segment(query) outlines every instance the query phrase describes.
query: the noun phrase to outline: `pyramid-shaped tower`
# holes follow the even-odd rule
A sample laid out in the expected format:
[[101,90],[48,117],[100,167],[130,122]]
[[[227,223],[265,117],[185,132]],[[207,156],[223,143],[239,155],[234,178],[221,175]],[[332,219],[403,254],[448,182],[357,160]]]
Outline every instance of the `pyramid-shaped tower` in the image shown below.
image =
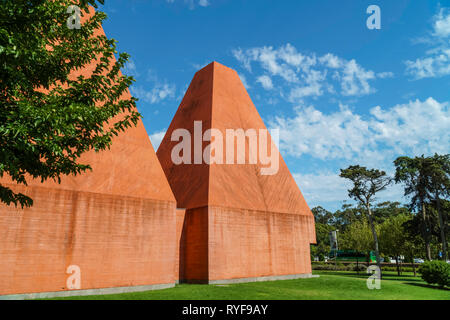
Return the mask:
[[[115,137],[110,150],[86,153],[79,162],[91,165],[93,170],[80,175],[63,177],[61,184],[50,181],[43,183],[39,180],[29,180],[27,187],[17,185],[7,178],[0,179],[1,184],[33,197],[34,205],[30,208],[23,209],[0,204],[0,295],[27,294],[46,293],[40,296],[63,294],[85,294],[147,290],[175,285],[176,246],[175,217],[176,202],[143,124],[140,120],[138,125]],[[93,289],[104,289],[99,291],[68,291],[68,279],[78,266],[81,286],[72,288],[84,290]],[[88,76],[95,65],[78,72]],[[131,98],[128,92],[123,98]],[[103,29],[96,32],[103,34]]]
[[[266,128],[239,77],[235,71],[214,61],[196,73],[157,152],[160,161],[177,201],[177,206],[186,210],[177,210],[177,232],[180,243],[179,277],[181,281],[215,283],[220,282],[302,277],[311,274],[310,244],[315,242],[314,218],[289,170],[270,137],[265,147],[273,152],[278,163],[277,170],[269,174],[263,172],[269,166],[258,158],[256,162],[250,160],[251,141],[249,136],[245,138],[245,162],[237,163],[238,146],[236,138],[234,148],[234,162],[227,162],[224,150],[222,163],[216,160],[221,154],[214,151],[210,154],[218,157],[213,161],[199,161],[195,159],[199,149],[198,137],[212,129],[223,133],[223,149],[228,148],[226,135],[227,129],[255,130],[259,138]],[[190,133],[192,150],[189,161],[174,161],[174,150],[180,142],[177,128]],[[205,150],[210,143],[208,139],[204,139],[200,149]],[[197,133],[201,122],[201,134]],[[258,150],[264,145],[259,143]]]

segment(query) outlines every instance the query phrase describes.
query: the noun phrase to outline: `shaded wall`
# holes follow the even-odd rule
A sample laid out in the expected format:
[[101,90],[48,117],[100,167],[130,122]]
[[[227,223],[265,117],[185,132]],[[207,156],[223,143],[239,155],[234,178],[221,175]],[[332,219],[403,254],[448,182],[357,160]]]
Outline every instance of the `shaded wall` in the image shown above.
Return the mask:
[[180,248],[179,257],[179,281],[183,282],[206,283],[209,278],[208,249],[208,211],[207,207],[203,207],[203,208],[191,209],[186,210],[183,219],[180,223],[183,227],[179,229]]
[[177,215],[177,238],[180,242],[179,249],[179,275],[180,281],[199,283],[207,283],[207,281],[303,274],[311,273],[310,243],[315,243],[314,219],[308,215],[288,214],[218,207],[201,208],[184,210]]

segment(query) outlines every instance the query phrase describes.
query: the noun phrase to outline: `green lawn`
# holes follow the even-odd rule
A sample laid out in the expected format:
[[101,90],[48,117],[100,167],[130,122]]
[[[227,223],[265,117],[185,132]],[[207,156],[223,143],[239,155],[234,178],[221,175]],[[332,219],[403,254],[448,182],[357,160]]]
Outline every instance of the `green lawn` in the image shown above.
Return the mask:
[[368,300],[379,299],[402,300],[424,299],[429,300],[450,300],[450,289],[441,289],[428,285],[418,277],[408,273],[398,277],[395,272],[384,272],[380,290],[369,290],[366,285],[366,280],[368,276],[362,273],[358,275],[352,272],[316,271],[312,272],[321,276],[318,278],[261,282],[224,285],[190,285],[186,284],[178,285],[174,288],[136,293],[130,293],[111,295],[77,297],[63,298],[64,299],[91,299],[96,300],[100,299],[141,300],[192,300],[199,299],[212,300],[216,299],[257,300],[292,299],[299,300],[346,300],[357,299]]

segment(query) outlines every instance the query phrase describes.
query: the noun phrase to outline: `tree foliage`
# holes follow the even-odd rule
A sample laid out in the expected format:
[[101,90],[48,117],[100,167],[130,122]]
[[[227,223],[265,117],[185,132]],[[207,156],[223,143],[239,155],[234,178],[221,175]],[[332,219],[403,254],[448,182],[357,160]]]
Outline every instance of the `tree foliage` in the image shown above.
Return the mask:
[[331,225],[333,222],[334,216],[333,218],[333,213],[327,210],[320,206],[316,207],[315,207],[311,210],[313,214],[315,219],[315,223],[317,223]]
[[340,245],[341,249],[348,250],[355,250],[359,252],[367,252],[373,249],[373,243],[374,239],[371,233],[371,229],[366,219],[358,221],[351,224],[344,232],[340,233]]
[[359,203],[356,207],[350,204],[343,204],[341,208],[334,213],[334,224],[339,231],[345,231],[347,227],[354,223],[363,219],[365,210]]
[[[106,15],[99,11],[89,14],[89,5],[95,6],[104,1],[88,0],[2,0],[0,14],[0,177],[7,175],[16,183],[26,185],[29,178],[52,179],[59,182],[61,176],[81,173],[91,169],[89,164],[79,163],[80,156],[91,150],[99,151],[109,148],[115,135],[136,124],[140,116],[136,109],[135,98],[125,99],[124,94],[133,81],[132,77],[123,76],[120,71],[128,59],[128,54],[121,53],[115,61],[116,47],[115,40],[109,39],[95,31],[99,29]],[[32,205],[32,200],[25,195],[16,193],[8,187],[0,185],[0,201],[11,204],[26,206]],[[81,29],[68,29],[67,22],[69,15],[66,9],[71,5],[79,5],[84,20]],[[91,71],[89,75],[74,75],[88,66]]]
[[377,169],[369,169],[358,165],[350,166],[346,169],[341,169],[341,177],[351,180],[353,184],[352,188],[348,190],[349,197],[354,199],[364,205],[370,205],[374,199],[375,194],[383,190],[391,183],[392,179],[386,175],[386,173]]
[[425,160],[424,156],[413,158],[405,157],[399,157],[393,162],[396,168],[395,179],[395,183],[403,183],[405,187],[404,190],[404,195],[411,198],[410,206],[413,211],[415,209],[419,211],[422,210],[422,206],[426,199],[430,197],[429,191],[430,189],[429,181],[427,177]]
[[[434,226],[439,225],[439,232],[441,239],[442,248],[445,258],[447,245],[446,235],[448,227],[446,222],[445,203],[450,194],[450,155],[440,155],[436,154],[431,157],[424,157],[424,156],[412,158],[406,157],[399,157],[394,162],[396,168],[395,181],[398,183],[403,183],[405,187],[405,196],[409,196],[411,200],[410,204],[410,208],[422,213],[422,219],[416,221],[420,223],[420,228],[425,242],[427,254],[427,258],[431,260],[431,237],[433,233]],[[433,223],[433,211],[436,210],[438,219],[438,224]]]
[[377,204],[373,208],[373,218],[375,223],[380,224],[384,223],[387,220],[393,217],[404,215],[409,215],[410,211],[405,207],[398,202],[385,201]]
[[381,265],[378,237],[372,212],[371,205],[377,193],[383,190],[391,183],[392,179],[386,175],[386,173],[377,169],[367,169],[366,167],[362,167],[358,165],[350,166],[346,169],[341,169],[341,177],[348,179],[353,183],[353,187],[348,190],[349,197],[354,199],[365,207],[369,224],[372,234],[375,253],[378,267],[382,266]]
[[380,238],[380,250],[386,255],[395,257],[397,264],[397,269],[400,276],[400,270],[398,264],[398,260],[399,256],[404,254],[408,252],[411,244],[408,240],[408,236],[405,232],[404,227],[405,223],[411,220],[411,215],[396,215],[398,216],[393,216],[383,222],[380,226],[379,232]]
[[335,229],[331,226],[327,224],[321,223],[320,222],[315,224],[316,230],[316,243],[313,247],[312,245],[311,254],[314,256],[318,256],[321,260],[330,253],[331,247],[330,249],[330,244],[329,233]]

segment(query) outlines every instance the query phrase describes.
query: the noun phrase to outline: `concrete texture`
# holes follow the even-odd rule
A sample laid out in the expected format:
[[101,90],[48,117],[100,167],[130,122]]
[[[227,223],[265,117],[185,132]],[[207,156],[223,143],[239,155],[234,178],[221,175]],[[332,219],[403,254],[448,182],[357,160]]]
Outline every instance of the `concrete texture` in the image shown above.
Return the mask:
[[[81,289],[90,289],[144,286],[176,283],[176,273],[177,253],[175,199],[143,125],[140,120],[138,125],[114,138],[111,149],[97,153],[92,151],[82,156],[81,163],[89,163],[94,170],[80,175],[63,177],[60,185],[52,181],[28,180],[28,187],[18,186],[7,177],[0,179],[1,184],[31,196],[34,201],[34,206],[23,210],[0,204],[0,295],[67,291],[66,281],[69,276],[66,272],[68,265],[78,265],[81,270]],[[95,65],[91,65],[73,75],[81,73],[88,78]],[[123,98],[131,97],[128,91]],[[104,34],[102,29],[97,34]]]
[[0,300],[20,300],[43,299],[61,297],[85,296],[94,295],[101,295],[116,294],[136,292],[141,292],[153,290],[159,290],[164,289],[171,288],[175,286],[175,284],[157,284],[155,285],[151,285],[128,287],[118,287],[98,289],[82,290],[63,291],[57,292],[52,292],[32,293],[28,294],[6,295],[0,295]]
[[0,212],[0,294],[14,294],[68,290],[66,283],[69,276],[66,272],[69,265],[78,265],[81,270],[81,289],[90,289],[158,284],[175,282],[174,272],[176,248],[175,237],[175,203],[131,197],[121,197],[102,194],[77,192],[34,187],[29,187],[26,191],[35,201],[35,206],[25,210],[2,206]]
[[[180,105],[158,150],[157,154],[177,201],[177,207],[187,208],[177,216],[177,237],[180,241],[179,277],[181,281],[210,283],[213,281],[280,276],[311,273],[309,245],[315,242],[314,218],[295,181],[278,151],[279,163],[279,171],[274,175],[261,175],[260,170],[263,166],[260,162],[253,164],[217,164],[185,164],[175,165],[171,158],[171,151],[178,141],[170,141],[173,130],[182,128],[188,130],[194,137],[194,121],[202,121],[203,132],[211,128],[218,129],[225,135],[226,129],[266,129],[264,124],[236,72],[215,61],[196,73]],[[250,148],[246,138],[246,151]],[[210,142],[203,142],[204,149]],[[195,144],[192,140],[192,151]],[[193,154],[190,162],[194,162]]]
[[209,280],[223,280],[237,278],[276,276],[296,274],[307,274],[312,272],[310,260],[310,243],[314,241],[314,234],[312,218],[304,215],[292,214],[218,207],[209,207],[208,241],[209,247],[208,255],[209,259]]

